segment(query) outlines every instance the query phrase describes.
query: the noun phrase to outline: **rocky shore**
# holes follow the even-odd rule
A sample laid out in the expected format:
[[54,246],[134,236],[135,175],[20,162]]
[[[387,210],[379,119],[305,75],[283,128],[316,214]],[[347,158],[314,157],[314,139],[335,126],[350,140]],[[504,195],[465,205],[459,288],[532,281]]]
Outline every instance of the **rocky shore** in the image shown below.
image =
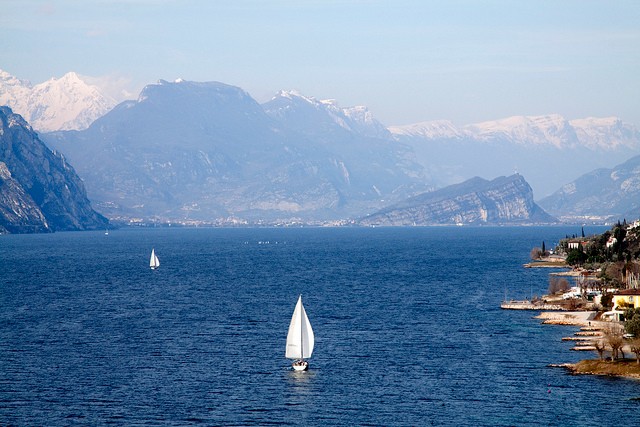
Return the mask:
[[[576,344],[571,350],[582,351],[596,351],[592,341],[602,338],[602,332],[608,329],[613,325],[609,322],[595,320],[596,311],[580,311],[568,312],[543,312],[534,318],[541,319],[543,324],[577,326],[581,328],[580,332],[576,332],[574,337],[562,338],[566,341],[571,341]],[[565,368],[571,373],[577,375],[591,375],[616,376],[640,380],[640,365],[634,357],[614,360],[586,359],[576,363],[552,364],[548,366]],[[623,349],[625,353],[630,354],[630,349],[627,345]]]
[[563,325],[582,326],[600,326],[604,327],[606,322],[594,321],[596,313],[595,311],[565,311],[559,312],[553,311],[555,312],[543,312],[534,318],[541,319],[543,324]]
[[574,364],[569,364],[549,365],[553,367],[559,367],[567,369],[571,373],[577,375],[589,375],[616,376],[636,379],[640,381],[640,366],[635,359],[618,359],[614,361],[591,359],[589,360],[583,360]]

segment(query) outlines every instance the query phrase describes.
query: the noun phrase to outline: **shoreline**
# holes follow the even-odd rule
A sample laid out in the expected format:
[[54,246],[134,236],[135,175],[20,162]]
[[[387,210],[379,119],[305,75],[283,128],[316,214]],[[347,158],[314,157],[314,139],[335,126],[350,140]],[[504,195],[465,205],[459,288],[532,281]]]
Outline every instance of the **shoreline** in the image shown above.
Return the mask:
[[535,261],[533,262],[527,263],[523,265],[525,268],[571,268],[571,266],[570,266],[564,262],[553,262],[539,261]]
[[[563,341],[572,341],[577,345],[570,350],[595,352],[595,347],[589,345],[589,339],[600,339],[600,331],[605,330],[611,326],[611,322],[593,320],[598,312],[592,311],[573,311],[571,312],[542,312],[533,318],[542,320],[542,324],[570,326],[579,326],[581,330],[575,333],[573,337],[563,338]],[[551,364],[547,366],[565,368],[573,375],[597,375],[640,380],[640,365],[635,358],[630,358],[616,359],[617,360],[585,359],[575,363]],[[630,353],[630,348],[624,348],[626,354]]]
[[594,320],[596,313],[595,311],[554,311],[552,312],[544,311],[533,317],[536,319],[541,319],[543,324],[560,325],[592,327],[602,327],[609,323],[608,322],[596,321]]
[[586,359],[575,363],[553,364],[547,366],[552,367],[564,368],[573,375],[592,375],[614,377],[640,380],[640,366],[635,359],[618,359],[614,361],[609,360],[591,359]]

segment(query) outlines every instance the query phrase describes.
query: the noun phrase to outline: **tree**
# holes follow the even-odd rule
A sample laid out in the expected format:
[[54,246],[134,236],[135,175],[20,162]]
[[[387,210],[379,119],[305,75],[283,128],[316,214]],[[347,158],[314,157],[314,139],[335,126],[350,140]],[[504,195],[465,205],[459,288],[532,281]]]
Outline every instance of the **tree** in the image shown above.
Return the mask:
[[627,246],[627,242],[625,242],[625,239],[627,232],[625,228],[621,226],[619,226],[613,229],[613,235],[616,240],[612,247],[613,251],[617,256],[617,260],[624,260],[625,258],[624,253]]
[[544,256],[546,253],[545,243],[543,240],[542,244],[542,248],[541,250]]
[[617,262],[608,263],[602,270],[601,276],[607,279],[607,281],[610,285],[618,288],[622,286],[622,279],[623,263]]
[[580,244],[578,247],[579,248],[571,249],[567,255],[566,262],[570,265],[582,265],[586,261],[587,257],[582,248]]
[[565,278],[559,278],[552,275],[549,279],[549,284],[548,293],[551,295],[561,292],[565,292],[570,288],[568,280]]
[[598,352],[599,358],[600,360],[604,360],[604,352],[606,348],[606,346],[603,340],[599,339],[594,342],[594,347],[597,352]]
[[562,277],[557,279],[558,290],[564,292],[569,290],[570,289],[570,285],[568,280],[566,278]]
[[604,309],[611,309],[613,306],[613,294],[604,292],[601,298],[601,304]]
[[639,365],[640,363],[640,338],[636,336],[630,343],[630,348],[632,352],[636,355],[636,361]]
[[[611,330],[605,333],[605,340],[607,344],[611,349],[611,359],[612,361],[618,358],[618,354],[622,352],[622,348],[624,344],[624,339],[619,331]],[[622,357],[624,358],[624,353],[622,353]]]
[[541,258],[541,249],[537,247],[535,247],[531,250],[530,254],[530,258],[533,260],[536,260]]
[[640,338],[640,308],[627,308],[624,313],[625,323],[624,327],[626,332],[633,335],[636,337]]

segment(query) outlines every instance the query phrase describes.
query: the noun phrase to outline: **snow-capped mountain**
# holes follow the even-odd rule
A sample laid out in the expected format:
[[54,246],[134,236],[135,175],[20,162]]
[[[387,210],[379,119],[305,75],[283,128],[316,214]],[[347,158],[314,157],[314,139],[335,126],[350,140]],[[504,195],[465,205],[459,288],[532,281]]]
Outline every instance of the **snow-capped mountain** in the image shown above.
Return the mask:
[[0,105],[4,105],[13,108],[18,105],[26,105],[32,86],[30,82],[26,80],[21,80],[6,72],[0,69]]
[[452,184],[474,176],[488,177],[511,174],[515,171],[525,175],[539,198],[548,195],[576,177],[594,169],[616,165],[640,153],[640,131],[632,125],[614,117],[568,120],[559,115],[517,116],[458,127],[448,121],[436,121],[389,128],[395,140],[412,148],[415,158],[441,186]]
[[62,130],[80,130],[85,129],[97,118],[103,115],[116,105],[116,101],[103,94],[97,86],[86,83],[80,76],[73,72],[68,73],[58,79],[54,78],[34,86],[28,81],[19,79],[4,71],[0,70],[0,105],[7,105],[26,119],[34,129],[43,132]]
[[598,148],[608,150],[614,150],[618,148],[627,147],[638,148],[640,145],[640,131],[632,125],[625,123],[617,117],[610,117],[606,118],[589,118],[573,120],[569,122],[574,129],[577,137],[581,144],[586,147],[594,150]]
[[461,128],[456,127],[451,121],[445,120],[436,120],[434,121],[427,121],[404,126],[392,126],[388,128],[392,135],[399,137],[410,137],[427,139],[461,139],[469,135]]
[[266,113],[278,121],[286,123],[288,126],[304,133],[318,133],[319,130],[331,133],[355,133],[362,136],[387,139],[391,136],[387,128],[374,117],[366,106],[358,106],[346,108],[341,108],[335,100],[318,100],[312,97],[305,96],[296,91],[281,91],[268,102],[262,105]]
[[400,138],[405,137],[418,138],[426,140],[449,139],[471,139],[484,142],[507,142],[520,145],[529,145],[533,146],[550,145],[559,148],[577,148],[581,147],[593,150],[613,150],[624,147],[640,149],[640,131],[632,125],[623,122],[617,117],[568,120],[559,115],[546,115],[542,116],[517,116],[458,127],[446,120],[424,122],[410,125],[389,127],[390,132],[395,136]]
[[482,141],[488,141],[503,140],[511,143],[529,145],[545,145],[550,144],[558,148],[568,145],[573,146],[578,142],[575,132],[567,120],[558,115],[547,115],[530,117],[520,116],[516,116],[494,121],[490,121],[466,126],[465,129],[470,136]]
[[[219,137],[220,141],[279,140],[287,153],[305,156],[306,168],[318,161],[321,151],[324,161],[337,171],[341,181],[371,184],[369,171],[378,168],[389,171],[399,170],[397,182],[390,177],[360,191],[384,194],[406,184],[409,188],[418,183],[430,188],[456,184],[475,176],[490,178],[517,172],[525,176],[538,197],[544,197],[588,171],[619,164],[640,153],[640,130],[616,117],[568,120],[559,115],[519,116],[461,126],[442,120],[386,128],[365,106],[343,108],[334,100],[321,100],[292,91],[281,91],[268,102],[259,104],[243,90],[230,90],[223,84],[176,81],[150,85],[142,92],[140,100],[121,103],[112,118],[124,115],[124,111],[137,105],[134,113],[153,116],[145,99],[162,90],[164,103],[173,107],[162,112],[163,120],[155,117],[152,125],[136,124],[137,117],[129,116],[128,138],[151,144],[153,135],[163,141],[170,133],[179,136],[182,144],[196,145]],[[22,114],[34,128],[42,132],[58,130],[84,130],[97,118],[103,117],[116,103],[102,94],[100,90],[75,73],[35,85],[0,70],[0,105],[5,104]],[[189,126],[181,131],[167,128],[167,124],[189,111]],[[202,99],[186,96],[202,89]],[[136,134],[143,128],[145,137]],[[368,178],[354,181],[359,176]],[[167,162],[176,161],[167,156]],[[181,122],[174,125],[183,128]]]

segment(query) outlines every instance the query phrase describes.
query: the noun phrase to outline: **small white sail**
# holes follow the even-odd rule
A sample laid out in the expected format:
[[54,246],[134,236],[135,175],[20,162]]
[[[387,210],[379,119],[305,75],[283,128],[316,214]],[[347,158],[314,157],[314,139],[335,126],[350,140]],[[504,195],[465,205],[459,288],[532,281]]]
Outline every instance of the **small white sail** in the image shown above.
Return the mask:
[[155,254],[155,250],[153,248],[152,250],[150,260],[150,267],[151,269],[155,269],[159,267],[160,265],[159,259],[158,258]]
[[311,357],[314,346],[314,334],[305,310],[300,296],[298,300],[292,317],[287,336],[286,345],[286,352],[285,357],[292,359],[302,359]]

